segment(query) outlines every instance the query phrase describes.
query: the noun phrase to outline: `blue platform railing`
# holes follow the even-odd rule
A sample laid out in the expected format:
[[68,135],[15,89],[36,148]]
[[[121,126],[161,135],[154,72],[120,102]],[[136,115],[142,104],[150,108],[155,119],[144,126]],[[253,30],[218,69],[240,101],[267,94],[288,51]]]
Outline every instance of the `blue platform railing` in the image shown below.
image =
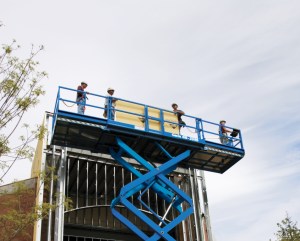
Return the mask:
[[[145,132],[149,132],[157,134],[205,144],[206,143],[224,145],[220,143],[220,133],[219,135],[220,124],[204,120],[200,118],[189,115],[183,115],[182,117],[187,125],[181,128],[180,133],[177,134],[165,132],[165,125],[178,126],[178,122],[167,121],[164,117],[164,113],[167,112],[175,114],[173,111],[160,108],[157,107],[115,97],[111,97],[88,92],[84,92],[69,88],[60,86],[58,90],[54,111],[53,128],[55,127],[56,118],[58,113],[62,111],[69,114],[69,116],[84,121],[100,122],[111,125],[120,126],[130,129],[133,129]],[[142,114],[135,113],[112,107],[112,98],[118,101],[119,100],[144,107],[144,113]],[[113,112],[125,113],[132,116],[135,116],[144,122],[143,128],[125,123],[123,123],[112,117]],[[241,130],[238,130],[238,137],[227,136],[228,142],[223,146],[230,148],[244,149]],[[77,105],[76,98],[77,92],[82,92],[86,97],[84,105],[86,109],[84,115],[77,114]],[[150,121],[157,121],[160,125],[160,130],[154,130],[150,128]],[[158,118],[149,114],[149,108],[158,110],[160,114]],[[108,97],[108,107],[105,109],[104,102]],[[228,130],[233,130],[234,128],[229,126],[225,126]],[[107,111],[107,117],[102,116],[105,110]]]

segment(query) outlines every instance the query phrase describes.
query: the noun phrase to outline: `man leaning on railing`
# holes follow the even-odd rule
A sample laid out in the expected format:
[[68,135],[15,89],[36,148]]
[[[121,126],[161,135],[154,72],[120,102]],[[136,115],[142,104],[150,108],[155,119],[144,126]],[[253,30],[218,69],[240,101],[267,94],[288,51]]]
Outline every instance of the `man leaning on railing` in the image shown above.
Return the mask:
[[78,90],[77,92],[76,103],[77,101],[78,111],[77,109],[78,114],[82,114],[83,116],[85,109],[85,103],[87,98],[86,94],[88,94],[89,93],[84,91],[88,85],[86,82],[81,82],[81,86],[80,84],[77,89]]
[[220,142],[223,144],[228,144],[229,142],[228,134],[226,133],[230,133],[233,131],[226,129],[228,128],[225,128],[226,121],[225,120],[221,120],[220,122],[219,129]]

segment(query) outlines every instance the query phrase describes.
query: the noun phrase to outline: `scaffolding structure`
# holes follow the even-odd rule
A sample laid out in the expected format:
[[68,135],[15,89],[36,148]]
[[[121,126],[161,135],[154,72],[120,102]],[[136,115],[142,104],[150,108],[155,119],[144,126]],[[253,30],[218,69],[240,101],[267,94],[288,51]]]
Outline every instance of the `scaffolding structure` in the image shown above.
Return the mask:
[[[46,170],[55,170],[50,183],[50,191],[40,193],[43,200],[46,196],[49,202],[63,203],[66,198],[72,199],[72,209],[59,204],[54,213],[50,212],[48,219],[36,225],[36,240],[101,241],[115,240],[122,241],[148,240],[187,241],[212,241],[204,171],[223,173],[240,160],[245,154],[240,130],[238,137],[229,137],[226,145],[218,143],[218,131],[219,125],[196,117],[185,115],[186,124],[185,129],[190,131],[186,136],[177,121],[176,115],[171,111],[118,98],[113,99],[118,102],[115,108],[112,104],[113,98],[89,93],[89,103],[83,103],[91,112],[84,115],[76,113],[70,106],[77,103],[73,100],[77,90],[59,87],[54,113],[47,115],[48,128],[52,130],[49,134],[48,139],[39,144],[41,151],[39,155],[42,162],[33,169],[33,173]],[[105,109],[102,103],[108,97],[107,118],[103,118],[102,114]]]

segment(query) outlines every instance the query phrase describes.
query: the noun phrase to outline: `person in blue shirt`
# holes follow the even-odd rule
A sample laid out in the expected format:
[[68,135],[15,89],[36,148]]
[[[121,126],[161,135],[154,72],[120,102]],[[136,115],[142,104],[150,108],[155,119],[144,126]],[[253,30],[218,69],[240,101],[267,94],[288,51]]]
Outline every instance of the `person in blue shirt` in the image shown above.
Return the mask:
[[82,114],[83,115],[85,111],[85,103],[87,98],[86,95],[88,92],[83,91],[87,88],[88,84],[85,82],[81,82],[81,86],[80,84],[77,88],[78,92],[77,90],[77,95],[76,100],[78,108],[77,110],[78,114]]

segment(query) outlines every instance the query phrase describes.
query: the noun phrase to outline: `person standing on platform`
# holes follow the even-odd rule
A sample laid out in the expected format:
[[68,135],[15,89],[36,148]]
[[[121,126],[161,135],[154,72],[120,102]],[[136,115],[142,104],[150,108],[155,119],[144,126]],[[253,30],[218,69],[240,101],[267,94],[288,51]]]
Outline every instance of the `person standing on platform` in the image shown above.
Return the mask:
[[219,132],[220,142],[223,144],[228,144],[229,142],[228,134],[226,133],[231,133],[231,131],[226,128],[225,127],[226,122],[225,120],[221,120],[220,123],[219,128]]
[[178,109],[178,105],[175,103],[172,104],[173,111],[176,115],[178,120],[179,126],[179,132],[181,128],[182,127],[186,126],[186,124],[182,119],[182,115],[186,114],[183,112],[185,111],[179,110]]
[[116,102],[117,100],[112,97],[114,93],[114,89],[112,88],[108,88],[107,91],[108,95],[106,97],[104,106],[105,108],[103,115],[106,119],[108,112],[108,107],[110,110],[110,116],[108,116],[108,119],[110,119],[114,120],[115,116],[115,110]]
[[78,114],[82,114],[83,115],[85,111],[85,105],[87,97],[87,96],[85,95],[89,93],[84,91],[87,87],[89,85],[85,82],[81,82],[81,86],[80,84],[77,89],[78,90],[77,92],[76,103],[77,101],[78,111],[77,109]]

